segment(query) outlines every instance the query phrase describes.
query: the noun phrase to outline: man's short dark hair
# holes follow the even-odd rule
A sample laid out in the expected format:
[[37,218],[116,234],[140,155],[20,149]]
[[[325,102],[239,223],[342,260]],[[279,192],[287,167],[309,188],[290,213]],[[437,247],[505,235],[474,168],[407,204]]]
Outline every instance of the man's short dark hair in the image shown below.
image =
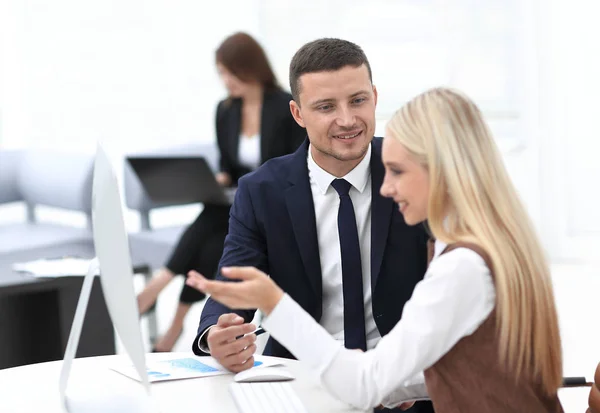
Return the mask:
[[327,71],[336,71],[348,66],[355,67],[359,67],[364,64],[368,70],[370,80],[372,81],[372,74],[370,65],[364,51],[357,45],[348,41],[335,38],[324,38],[315,40],[304,45],[294,55],[290,63],[289,78],[291,92],[295,101],[299,104],[300,85],[299,79],[303,74]]

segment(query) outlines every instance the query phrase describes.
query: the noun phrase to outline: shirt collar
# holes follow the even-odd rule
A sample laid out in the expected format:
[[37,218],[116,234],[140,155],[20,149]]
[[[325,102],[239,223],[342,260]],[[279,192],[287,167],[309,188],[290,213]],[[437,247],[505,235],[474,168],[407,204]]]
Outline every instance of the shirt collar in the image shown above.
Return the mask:
[[433,259],[437,258],[444,250],[447,246],[447,244],[441,241],[437,240],[435,240],[434,249],[434,254]]
[[[346,180],[357,190],[362,193],[364,190],[370,177],[371,144],[369,146],[365,156],[357,166],[342,178]],[[311,151],[311,145],[309,144],[307,160],[309,173],[310,176],[316,183],[321,193],[325,194],[333,181],[336,177],[332,175],[320,167],[313,159]]]

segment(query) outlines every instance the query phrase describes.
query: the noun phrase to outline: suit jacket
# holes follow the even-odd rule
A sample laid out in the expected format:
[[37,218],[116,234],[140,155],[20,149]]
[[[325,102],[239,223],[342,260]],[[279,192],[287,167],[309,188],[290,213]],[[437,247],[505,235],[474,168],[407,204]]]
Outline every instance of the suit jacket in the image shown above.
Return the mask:
[[[322,280],[314,206],[309,179],[307,161],[309,143],[307,139],[294,153],[270,160],[255,171],[241,178],[230,214],[229,229],[219,267],[228,266],[254,266],[270,275],[276,283],[319,322],[322,315]],[[381,159],[382,138],[373,138],[370,167],[372,183],[371,234],[371,277],[373,316],[381,336],[387,334],[401,318],[404,305],[409,299],[415,286],[425,275],[427,264],[427,242],[429,237],[423,225],[408,227],[393,200],[381,196],[379,192],[384,176],[384,169]],[[195,354],[205,355],[197,345],[199,338],[208,327],[216,324],[220,315],[235,312],[250,322],[254,315],[254,310],[232,310],[209,298],[203,309],[197,335],[192,346]],[[263,354],[293,359],[292,353],[270,337]],[[430,402],[418,402],[408,413],[432,413],[433,409]],[[217,279],[226,280],[218,271]]]
[[[319,322],[322,314],[322,283],[315,214],[307,167],[308,144],[307,140],[295,153],[271,160],[254,172],[241,178],[230,214],[229,229],[219,267],[235,265],[254,266],[269,274],[275,282]],[[427,260],[427,234],[422,226],[408,227],[393,201],[378,194],[385,173],[381,160],[381,138],[373,138],[371,159],[372,195],[371,274],[373,313],[377,327],[382,335],[387,334],[401,317],[403,306],[410,297],[414,287],[425,275]],[[203,310],[198,333],[215,324],[221,314],[232,312],[226,307],[209,299]],[[270,354],[282,357],[292,357],[288,351],[276,342],[271,341],[268,350]],[[253,317],[254,311],[235,311],[249,322]]]
[[[292,98],[291,94],[279,89],[264,92],[261,116],[260,135],[261,157],[261,164],[272,158],[289,154],[294,152],[306,137],[306,131],[296,123],[291,114],[289,107],[289,102]],[[220,162],[221,171],[228,173],[232,179],[232,184],[236,186],[239,178],[251,171],[239,163],[238,151],[241,128],[241,111],[242,103],[241,99],[225,99],[218,104],[216,118],[216,131],[218,145],[221,157]]]

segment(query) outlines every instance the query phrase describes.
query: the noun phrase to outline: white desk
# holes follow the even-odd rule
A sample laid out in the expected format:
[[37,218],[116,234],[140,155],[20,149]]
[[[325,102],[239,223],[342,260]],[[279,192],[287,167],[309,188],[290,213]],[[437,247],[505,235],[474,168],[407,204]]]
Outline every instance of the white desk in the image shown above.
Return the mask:
[[[0,370],[0,412],[21,413],[39,411],[46,413],[64,413],[60,404],[58,390],[58,382],[62,361],[29,365],[15,368]],[[238,413],[229,392],[228,385],[233,381],[233,374],[226,375],[155,383],[151,385],[153,399],[161,412],[176,412],[180,413],[195,412]],[[86,393],[94,389],[107,393],[114,389],[142,392],[141,384],[107,368],[107,364],[120,355],[75,359],[69,385],[69,393],[82,389]],[[333,413],[360,412],[336,400],[318,385],[314,377],[305,370],[300,362],[284,359],[278,359],[298,377],[291,384],[309,412],[314,413],[324,412]],[[560,389],[559,394],[565,413],[585,413],[590,388]],[[156,360],[168,358],[189,357],[192,353],[156,353],[147,355],[147,360]]]
[[[56,361],[0,370],[0,412],[19,413],[23,412],[65,413],[60,404],[58,388],[59,377],[62,361]],[[180,413],[193,412],[238,413],[229,392],[229,385],[233,380],[233,374],[218,376],[161,382],[151,384],[152,396],[161,412],[176,412]],[[142,384],[107,368],[107,363],[120,355],[75,359],[70,377],[68,394],[79,388],[87,392],[94,389],[105,392],[115,389],[142,392]],[[360,412],[336,400],[317,384],[316,379],[303,368],[302,364],[294,360],[278,359],[297,376],[291,384],[309,412],[337,413]],[[147,360],[155,360],[167,358],[189,357],[192,353],[156,353],[147,355]]]

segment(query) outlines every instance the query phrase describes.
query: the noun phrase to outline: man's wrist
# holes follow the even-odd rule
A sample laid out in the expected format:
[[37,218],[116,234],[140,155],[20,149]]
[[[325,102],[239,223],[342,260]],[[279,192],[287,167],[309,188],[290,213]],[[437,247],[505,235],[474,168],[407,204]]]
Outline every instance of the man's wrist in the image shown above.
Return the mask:
[[283,290],[274,284],[273,283],[274,287],[273,292],[267,295],[267,299],[265,305],[260,309],[267,317],[271,313],[283,297],[284,293]]
[[207,338],[208,340],[208,334],[211,328],[215,326],[216,325],[212,325],[205,329],[205,330],[200,336],[198,340],[198,348],[203,352],[209,355],[210,355],[210,347],[209,349]]

